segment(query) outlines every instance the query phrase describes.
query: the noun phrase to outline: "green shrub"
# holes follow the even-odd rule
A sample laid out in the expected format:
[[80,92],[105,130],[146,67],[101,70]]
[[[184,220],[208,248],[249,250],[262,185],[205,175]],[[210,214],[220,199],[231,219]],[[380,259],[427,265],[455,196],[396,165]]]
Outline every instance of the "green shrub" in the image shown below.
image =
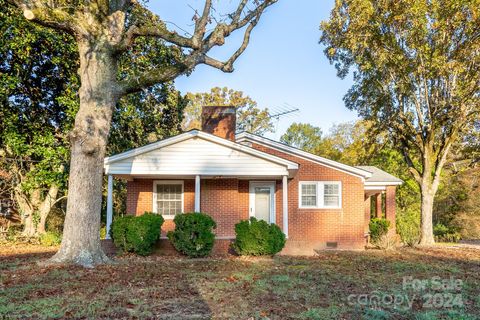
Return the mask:
[[381,240],[384,235],[386,235],[390,226],[390,222],[387,219],[383,218],[373,218],[372,220],[371,218],[369,225],[370,235],[372,243],[375,243]]
[[151,254],[154,246],[160,236],[161,228],[163,224],[164,220],[162,216],[154,213],[145,212],[145,214],[138,216],[126,216],[120,217],[114,220],[111,227],[111,234],[114,244],[123,251],[128,252],[133,252],[143,256]]
[[176,250],[190,257],[203,257],[208,255],[211,251],[213,247],[215,236],[212,230],[216,228],[216,223],[208,214],[194,212],[193,213],[179,214],[175,216],[174,220],[175,226],[175,230],[167,233],[168,238]]
[[286,237],[277,225],[273,224],[269,224],[265,221],[251,217],[250,220],[244,220],[235,225],[236,238],[232,246],[235,251],[240,255],[274,255],[282,250],[286,241]]
[[415,209],[407,209],[404,211],[399,211],[396,218],[396,229],[403,243],[411,247],[412,247],[418,244],[420,237],[420,211]]
[[41,234],[39,239],[41,244],[45,246],[55,246],[60,244],[61,242],[62,237],[60,233],[51,231],[48,231],[48,232]]
[[457,229],[453,227],[449,227],[443,224],[439,223],[433,227],[433,230],[436,242],[457,242],[460,240],[461,236]]

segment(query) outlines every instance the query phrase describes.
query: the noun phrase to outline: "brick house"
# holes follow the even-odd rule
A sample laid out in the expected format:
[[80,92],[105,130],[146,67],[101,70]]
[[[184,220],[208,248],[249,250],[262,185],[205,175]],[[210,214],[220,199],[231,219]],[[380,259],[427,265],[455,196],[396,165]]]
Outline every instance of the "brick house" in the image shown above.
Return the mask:
[[127,213],[138,215],[152,211],[163,215],[165,222],[162,228],[161,246],[169,246],[165,233],[174,228],[173,218],[177,214],[200,211],[211,215],[217,223],[215,251],[226,251],[235,236],[234,225],[240,221],[253,216],[278,225],[286,235],[288,240],[282,254],[312,255],[317,250],[329,248],[348,249],[364,249],[370,216],[385,216],[395,228],[395,189],[402,181],[375,167],[354,167],[320,157],[275,141],[249,133],[235,134],[235,109],[230,107],[204,107],[202,114],[202,131],[194,130],[110,157],[105,159],[105,172],[108,176],[107,217],[107,231],[112,221],[112,186],[114,177],[127,180]]

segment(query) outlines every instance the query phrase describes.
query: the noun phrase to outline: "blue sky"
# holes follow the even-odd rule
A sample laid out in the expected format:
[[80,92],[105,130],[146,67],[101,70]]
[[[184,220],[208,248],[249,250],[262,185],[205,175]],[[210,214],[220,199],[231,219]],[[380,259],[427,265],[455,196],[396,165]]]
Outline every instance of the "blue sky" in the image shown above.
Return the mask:
[[[322,47],[318,42],[320,35],[319,27],[320,21],[328,19],[334,0],[279,0],[279,2],[268,9],[253,32],[249,47],[235,64],[235,71],[229,75],[207,66],[200,66],[189,76],[176,79],[176,87],[183,92],[205,92],[216,86],[223,86],[242,91],[257,101],[260,107],[267,107],[272,110],[286,109],[290,106],[298,107],[300,111],[294,115],[276,121],[276,133],[268,136],[278,139],[292,122],[307,122],[320,127],[326,132],[334,124],[356,119],[356,113],[346,109],[342,99],[352,83],[351,79],[342,80],[337,77],[335,69],[324,56]],[[151,0],[150,5],[151,9],[165,20],[176,24],[167,24],[171,29],[192,31],[193,8],[202,8],[203,0]],[[234,52],[244,34],[240,32],[229,39],[225,47],[217,48],[210,54],[214,57],[224,59]],[[237,4],[238,0],[218,0],[214,2],[220,10]]]

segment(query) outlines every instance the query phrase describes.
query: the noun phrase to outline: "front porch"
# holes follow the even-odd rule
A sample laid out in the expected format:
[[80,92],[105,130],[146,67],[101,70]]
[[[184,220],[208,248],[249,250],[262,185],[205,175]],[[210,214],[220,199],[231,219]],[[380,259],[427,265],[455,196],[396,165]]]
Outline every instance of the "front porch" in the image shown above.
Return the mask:
[[386,218],[390,223],[390,232],[395,235],[396,231],[396,188],[403,183],[403,181],[375,167],[369,166],[360,167],[371,172],[373,176],[365,180],[364,195],[365,223],[364,228],[367,241],[369,240],[369,223],[372,218]]
[[[216,240],[231,240],[235,238],[234,225],[240,221],[253,217],[277,224],[288,237],[288,175],[272,176],[228,177],[192,175],[175,177],[174,176],[130,177],[127,181],[127,214],[140,215],[147,211],[162,214],[166,221],[162,227],[162,239],[166,239],[166,233],[174,228],[173,221],[175,214],[191,212],[204,212],[210,215],[217,223]],[[107,236],[109,233],[113,216],[113,180],[116,175],[108,175],[107,202]],[[126,177],[116,177],[124,179]]]
[[[127,214],[139,215],[147,211],[162,214],[166,219],[162,236],[174,227],[173,220],[175,214],[185,212],[204,212],[212,216],[217,223],[217,239],[230,239],[234,237],[234,225],[243,219],[247,219],[251,216],[258,216],[250,194],[250,181],[259,181],[272,182],[275,187],[269,196],[268,213],[269,222],[277,223],[288,236],[288,180],[298,172],[298,164],[213,135],[198,131],[191,131],[152,144],[116,155],[105,159],[105,172],[108,176],[107,201],[107,235],[111,226],[113,215],[113,177],[127,180]],[[277,206],[275,199],[282,201]],[[282,211],[282,215],[276,214]]]

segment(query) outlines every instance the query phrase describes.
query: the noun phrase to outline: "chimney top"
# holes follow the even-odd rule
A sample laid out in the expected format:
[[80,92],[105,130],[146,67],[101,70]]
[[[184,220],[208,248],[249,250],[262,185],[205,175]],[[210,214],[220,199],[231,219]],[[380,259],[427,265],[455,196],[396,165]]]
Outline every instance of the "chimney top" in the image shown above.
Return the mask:
[[236,108],[233,106],[202,106],[202,131],[213,134],[222,138],[227,139],[233,141],[235,140],[236,120]]

